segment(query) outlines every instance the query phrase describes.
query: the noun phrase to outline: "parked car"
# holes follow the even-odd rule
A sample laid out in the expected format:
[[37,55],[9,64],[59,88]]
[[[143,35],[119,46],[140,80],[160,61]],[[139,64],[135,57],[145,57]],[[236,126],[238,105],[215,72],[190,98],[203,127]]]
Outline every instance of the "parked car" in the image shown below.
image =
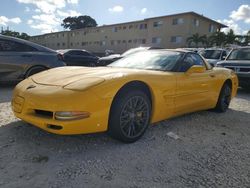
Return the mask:
[[87,50],[75,49],[67,49],[63,50],[58,50],[58,51],[63,57],[64,62],[68,65],[66,66],[89,66],[93,67],[96,66],[97,62],[99,58],[100,57],[98,57],[90,52],[86,51]]
[[201,55],[213,66],[216,66],[217,62],[218,62],[225,59],[228,53],[228,51],[224,49],[214,48],[212,49],[205,49],[198,52]]
[[112,137],[125,142],[133,142],[139,139],[144,133],[150,123],[154,123],[175,116],[200,110],[210,109],[214,109],[219,112],[224,112],[228,109],[231,99],[236,95],[238,84],[238,80],[233,71],[223,68],[212,68],[199,54],[192,52],[172,50],[154,50],[139,52],[121,59],[105,67],[93,67],[89,68],[77,67],[63,67],[37,74],[23,81],[17,85],[13,93],[12,106],[15,115],[19,118],[49,132],[65,135],[91,133],[107,131]]
[[0,35],[0,82],[19,81],[28,77],[36,73],[52,68],[56,67],[65,66],[65,64],[62,60],[62,56],[55,51],[28,41],[11,37]]
[[235,71],[238,76],[239,81],[239,85],[244,88],[249,89],[250,89],[250,47],[243,47],[241,48],[233,49],[227,57],[225,61],[218,62],[217,65],[219,67],[223,67],[231,69]]
[[133,48],[128,50],[122,54],[114,54],[104,57],[100,58],[98,61],[98,66],[104,66],[108,65],[113,62],[127,56],[140,51],[152,49],[157,49],[153,47],[136,47],[138,48]]

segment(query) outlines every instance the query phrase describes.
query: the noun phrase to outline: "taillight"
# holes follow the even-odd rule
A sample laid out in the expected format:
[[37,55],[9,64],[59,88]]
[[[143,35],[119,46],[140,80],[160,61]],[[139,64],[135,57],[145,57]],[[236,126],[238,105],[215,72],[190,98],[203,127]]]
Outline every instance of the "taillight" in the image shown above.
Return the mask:
[[64,59],[63,55],[61,54],[57,54],[57,56],[58,60],[59,60],[63,61]]

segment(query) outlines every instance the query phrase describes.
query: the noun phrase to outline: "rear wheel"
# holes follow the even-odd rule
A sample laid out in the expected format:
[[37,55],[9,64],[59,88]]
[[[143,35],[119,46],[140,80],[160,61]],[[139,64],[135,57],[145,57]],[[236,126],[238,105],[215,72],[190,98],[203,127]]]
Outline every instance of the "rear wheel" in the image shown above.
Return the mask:
[[33,67],[29,69],[25,75],[25,78],[29,78],[28,77],[40,72],[44,71],[45,70],[47,69],[45,67],[35,66],[37,67]]
[[225,83],[222,88],[217,103],[215,110],[218,112],[226,112],[226,111],[228,108],[230,104],[231,100],[231,94],[232,90],[229,84],[227,83]]
[[140,91],[129,91],[128,93],[124,93],[116,97],[112,105],[109,120],[109,128],[108,132],[110,136],[121,141],[129,143],[137,141],[145,132],[150,122],[151,110],[151,103],[148,97],[144,92]]

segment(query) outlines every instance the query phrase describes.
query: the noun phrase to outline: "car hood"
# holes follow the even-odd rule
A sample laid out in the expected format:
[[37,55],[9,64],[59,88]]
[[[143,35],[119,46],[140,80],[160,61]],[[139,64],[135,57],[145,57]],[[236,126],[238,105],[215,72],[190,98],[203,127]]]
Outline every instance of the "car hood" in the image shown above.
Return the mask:
[[61,67],[52,69],[33,75],[31,78],[35,83],[43,85],[57,86],[61,86],[64,87],[70,84],[78,82],[80,84],[86,85],[89,86],[93,85],[97,85],[107,80],[113,79],[119,77],[123,77],[129,74],[141,72],[145,72],[145,70],[131,69],[125,68],[103,67],[75,67],[71,66],[73,67]]
[[222,65],[223,66],[227,65],[236,66],[250,66],[250,60],[224,60],[226,61],[221,61],[216,64],[218,65]]

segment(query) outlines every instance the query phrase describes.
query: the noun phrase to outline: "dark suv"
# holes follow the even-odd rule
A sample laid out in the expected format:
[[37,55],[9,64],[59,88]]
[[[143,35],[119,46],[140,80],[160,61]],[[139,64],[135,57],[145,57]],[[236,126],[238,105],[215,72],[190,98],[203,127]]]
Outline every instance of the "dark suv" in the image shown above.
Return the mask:
[[50,49],[25,40],[15,38],[6,36],[0,35],[0,83],[14,81],[19,81],[28,77],[36,73],[52,68],[56,67],[65,66],[65,64],[62,60],[62,56],[57,52]]
[[225,61],[218,62],[217,65],[219,67],[223,67],[231,69],[235,71],[238,77],[239,81],[239,85],[244,88],[250,89],[250,47],[243,47],[241,48],[233,49],[227,57]]

